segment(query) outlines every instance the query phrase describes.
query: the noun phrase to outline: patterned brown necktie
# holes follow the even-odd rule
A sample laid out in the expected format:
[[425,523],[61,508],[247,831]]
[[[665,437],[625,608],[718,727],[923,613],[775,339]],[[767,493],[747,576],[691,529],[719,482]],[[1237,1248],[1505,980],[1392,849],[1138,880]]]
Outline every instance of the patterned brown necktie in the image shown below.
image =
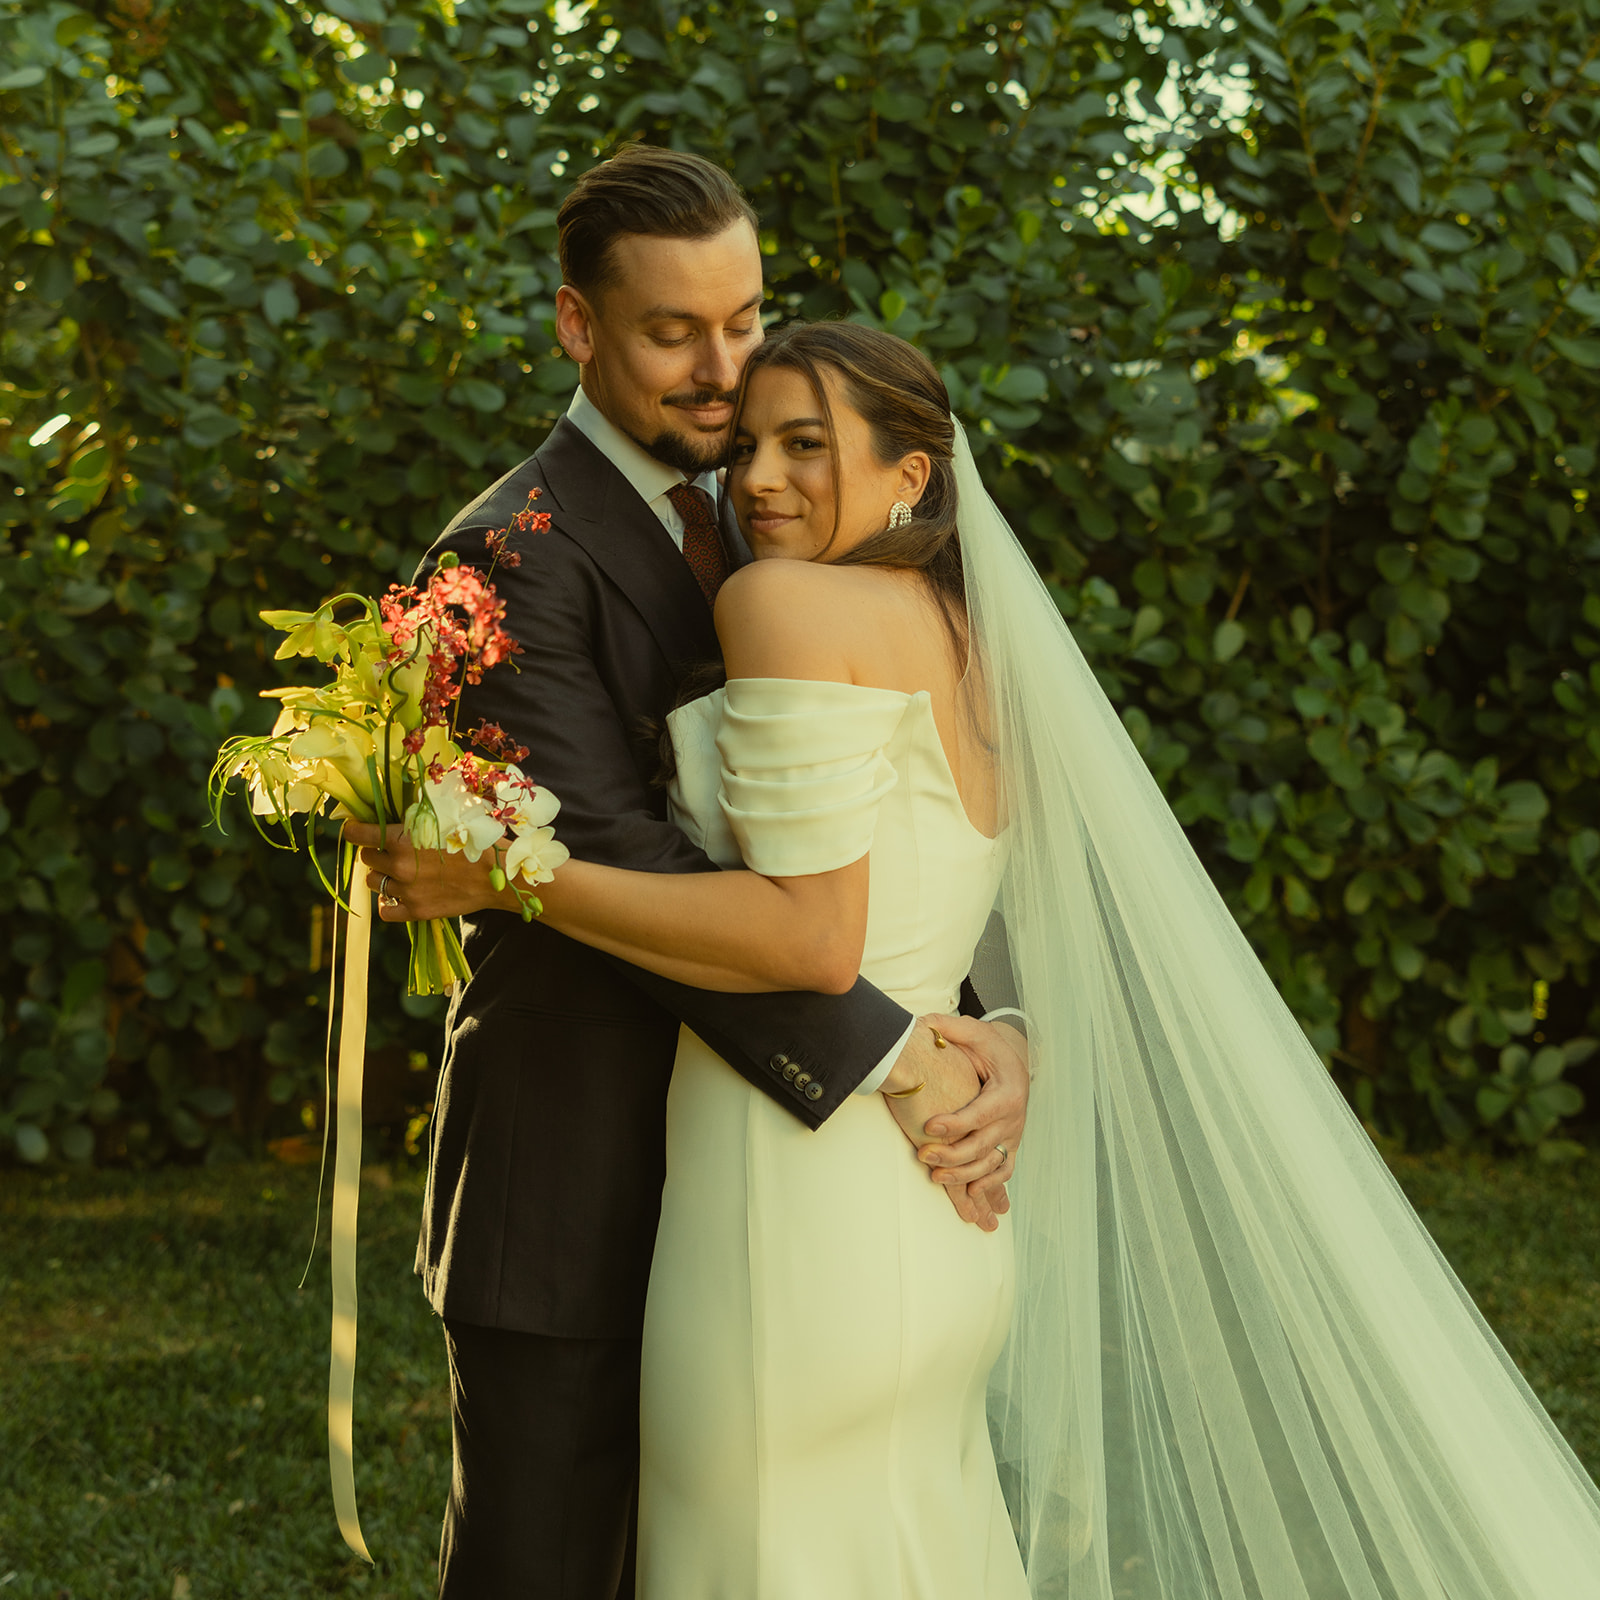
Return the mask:
[[684,526],[682,552],[708,603],[714,605],[716,595],[727,575],[727,564],[715,515],[709,496],[697,486],[686,482],[676,485],[667,491],[668,497],[682,518]]

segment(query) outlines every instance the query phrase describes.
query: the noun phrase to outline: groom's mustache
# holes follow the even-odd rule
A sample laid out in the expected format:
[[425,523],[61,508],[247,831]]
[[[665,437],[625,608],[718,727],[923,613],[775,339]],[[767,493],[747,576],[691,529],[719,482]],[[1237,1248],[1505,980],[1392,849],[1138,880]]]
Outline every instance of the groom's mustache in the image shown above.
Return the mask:
[[733,405],[737,399],[737,391],[719,391],[713,388],[704,388],[688,392],[664,397],[661,403],[669,406],[701,408],[716,404]]

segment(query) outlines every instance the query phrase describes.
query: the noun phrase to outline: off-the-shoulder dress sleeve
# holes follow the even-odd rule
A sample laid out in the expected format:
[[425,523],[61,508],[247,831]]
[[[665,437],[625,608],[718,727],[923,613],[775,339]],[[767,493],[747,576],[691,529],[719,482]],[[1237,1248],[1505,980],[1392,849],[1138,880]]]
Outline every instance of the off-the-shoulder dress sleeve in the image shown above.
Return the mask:
[[896,784],[897,771],[885,752],[912,700],[895,691],[824,681],[750,678],[730,680],[716,743],[721,766],[719,802],[748,867],[770,877],[804,876],[833,870],[859,860],[870,849],[879,805]]

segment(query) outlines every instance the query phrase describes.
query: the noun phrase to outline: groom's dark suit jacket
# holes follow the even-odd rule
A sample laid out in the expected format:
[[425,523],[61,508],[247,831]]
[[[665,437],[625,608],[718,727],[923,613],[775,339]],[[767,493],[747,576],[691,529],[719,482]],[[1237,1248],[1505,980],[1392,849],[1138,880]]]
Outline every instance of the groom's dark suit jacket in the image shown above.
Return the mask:
[[[847,996],[719,994],[678,985],[605,957],[537,923],[490,911],[466,920],[464,945],[474,976],[453,1002],[432,1131],[429,1180],[416,1266],[436,1312],[462,1321],[571,1339],[637,1336],[658,1217],[664,1163],[664,1104],[680,1020],[804,1124],[817,1128],[896,1043],[910,1016],[863,980]],[[667,818],[666,793],[652,781],[659,764],[658,735],[690,669],[719,657],[709,606],[672,538],[625,478],[574,425],[562,418],[539,451],[461,512],[424,559],[423,577],[446,549],[483,569],[486,533],[507,527],[537,486],[552,529],[512,541],[522,563],[493,577],[524,654],[466,691],[460,726],[490,719],[530,750],[524,769],[562,801],[556,832],[578,858],[657,873],[710,871],[712,865]],[[725,518],[730,571],[749,556]]]

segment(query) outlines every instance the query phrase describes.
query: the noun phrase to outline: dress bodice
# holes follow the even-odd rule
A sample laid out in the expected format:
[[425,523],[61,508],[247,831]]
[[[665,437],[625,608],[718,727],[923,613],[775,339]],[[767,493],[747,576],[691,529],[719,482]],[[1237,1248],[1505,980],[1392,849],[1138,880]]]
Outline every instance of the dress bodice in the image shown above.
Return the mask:
[[668,720],[677,763],[670,798],[675,822],[722,867],[745,865],[770,876],[802,876],[836,869],[870,853],[869,911],[862,972],[878,988],[914,1012],[952,1010],[995,899],[1003,858],[1003,839],[989,839],[966,816],[934,719],[931,696],[823,681],[751,677],[675,709]]
[[[847,1094],[817,1132],[792,1114],[789,1100],[737,1070],[688,1027],[682,1029],[666,1106],[666,1171],[642,1346],[638,1594],[644,1599],[839,1600],[1028,1600],[1028,1585],[994,1459],[985,1404],[990,1373],[1010,1332],[1015,1295],[1010,1217],[992,1234],[964,1224],[877,1095]],[[1005,846],[968,823],[928,697],[827,682],[736,678],[725,690],[683,706],[668,720],[678,763],[671,799],[677,823],[719,863],[789,878],[870,860],[864,976],[917,1015],[952,1010],[995,898]],[[831,1070],[831,1056],[796,1039],[807,1072]],[[800,1060],[785,1053],[768,1063],[798,1074]]]

